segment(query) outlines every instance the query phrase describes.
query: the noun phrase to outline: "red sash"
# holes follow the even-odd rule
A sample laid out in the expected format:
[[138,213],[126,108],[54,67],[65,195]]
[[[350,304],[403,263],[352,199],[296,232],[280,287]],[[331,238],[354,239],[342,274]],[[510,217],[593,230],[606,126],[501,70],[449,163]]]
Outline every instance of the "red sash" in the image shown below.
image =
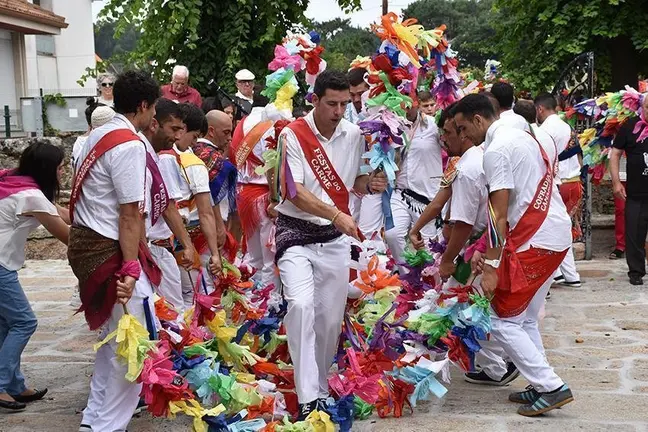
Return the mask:
[[546,153],[538,141],[534,137],[542,156],[547,171],[540,181],[532,201],[514,228],[508,234],[502,256],[500,266],[497,272],[499,281],[497,291],[504,291],[503,295],[498,292],[495,298],[505,299],[507,293],[514,294],[519,291],[528,290],[529,286],[527,279],[519,260],[516,252],[519,246],[529,241],[538,230],[546,219],[551,201],[551,196],[553,185],[553,172],[551,163]]
[[[73,222],[74,208],[81,193],[81,187],[90,169],[102,155],[121,144],[133,141],[141,141],[140,137],[129,129],[117,129],[108,133],[101,138],[86,157],[80,167],[74,178],[74,182],[69,203],[69,211],[71,223]],[[152,179],[151,196],[152,226],[157,221],[168,205],[168,194],[157,165],[153,160],[149,152],[145,149],[147,157],[146,166],[151,172]]]
[[350,216],[349,205],[349,192],[327,156],[325,151],[307,123],[302,117],[286,126],[293,131],[305,155],[307,161],[321,186],[326,192],[332,200],[337,208]]
[[241,170],[246,161],[249,159],[257,166],[263,165],[263,163],[252,151],[256,145],[266,132],[273,126],[273,122],[269,120],[260,122],[253,127],[247,134],[243,135],[243,130],[244,118],[237,126],[234,132],[230,146],[230,161],[236,166],[238,170]]

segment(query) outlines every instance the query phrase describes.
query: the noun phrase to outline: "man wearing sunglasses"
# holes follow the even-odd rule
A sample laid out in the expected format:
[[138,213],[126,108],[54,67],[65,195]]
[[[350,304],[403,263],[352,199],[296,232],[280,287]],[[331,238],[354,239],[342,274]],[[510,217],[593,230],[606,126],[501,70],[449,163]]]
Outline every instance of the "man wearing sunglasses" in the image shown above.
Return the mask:
[[162,97],[169,99],[177,103],[190,103],[200,108],[202,105],[202,100],[199,92],[195,89],[189,86],[189,71],[186,66],[178,65],[173,68],[171,83],[166,85],[162,86]]
[[242,69],[236,73],[235,77],[236,81],[237,92],[235,95],[237,101],[245,111],[245,115],[249,114],[252,109],[254,94],[254,85],[255,75],[250,71],[246,69]]

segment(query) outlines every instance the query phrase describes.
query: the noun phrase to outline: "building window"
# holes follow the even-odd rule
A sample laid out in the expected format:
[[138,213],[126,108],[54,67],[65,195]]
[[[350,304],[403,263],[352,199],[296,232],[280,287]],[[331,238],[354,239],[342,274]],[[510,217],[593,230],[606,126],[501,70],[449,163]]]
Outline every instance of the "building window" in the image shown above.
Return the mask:
[[55,52],[55,48],[54,37],[51,35],[36,35],[36,50],[38,55],[45,55],[54,56]]

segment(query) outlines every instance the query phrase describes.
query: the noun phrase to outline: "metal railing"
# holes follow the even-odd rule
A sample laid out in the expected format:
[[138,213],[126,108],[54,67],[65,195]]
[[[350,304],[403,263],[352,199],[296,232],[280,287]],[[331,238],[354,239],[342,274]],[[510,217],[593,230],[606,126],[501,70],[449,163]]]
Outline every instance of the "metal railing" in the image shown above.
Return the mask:
[[2,120],[0,123],[0,129],[1,135],[7,138],[12,138],[12,133],[22,132],[22,122],[21,111],[17,109],[12,109],[7,105],[2,106]]

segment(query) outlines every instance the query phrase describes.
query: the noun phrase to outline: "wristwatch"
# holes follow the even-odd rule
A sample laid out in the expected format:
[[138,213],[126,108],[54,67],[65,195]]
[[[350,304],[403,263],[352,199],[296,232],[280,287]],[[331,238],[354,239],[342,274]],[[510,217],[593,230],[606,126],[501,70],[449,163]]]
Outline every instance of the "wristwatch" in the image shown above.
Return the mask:
[[485,259],[484,264],[487,265],[491,266],[492,268],[497,269],[500,265],[500,260],[498,259],[490,260],[492,259]]

